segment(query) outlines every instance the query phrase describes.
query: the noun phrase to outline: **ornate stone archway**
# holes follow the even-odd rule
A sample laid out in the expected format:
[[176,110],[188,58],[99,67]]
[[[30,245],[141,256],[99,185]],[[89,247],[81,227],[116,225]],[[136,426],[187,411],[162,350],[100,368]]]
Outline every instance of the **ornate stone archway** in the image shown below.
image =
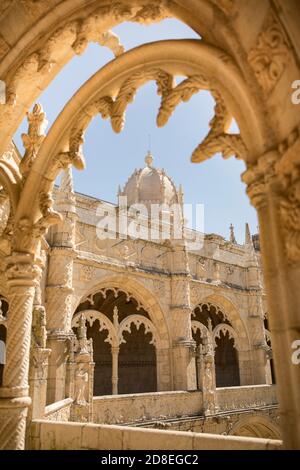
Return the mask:
[[[90,318],[92,322],[98,319],[100,323],[100,331],[105,329],[109,332],[106,341],[111,345],[112,363],[112,394],[118,393],[118,373],[124,376],[123,370],[118,369],[118,361],[123,358],[122,351],[127,348],[121,346],[126,342],[124,333],[130,335],[132,327],[139,332],[141,326],[143,327],[144,335],[151,334],[149,344],[154,346],[155,365],[155,387],[159,391],[172,389],[171,349],[172,350],[167,323],[162,310],[154,295],[141,283],[129,277],[119,276],[111,276],[99,282],[95,282],[81,299],[77,301],[76,312],[72,320],[72,326],[76,325],[74,322],[83,312],[89,324]],[[113,292],[116,299],[119,293],[125,294],[127,301],[133,300],[136,305],[136,313],[127,315],[123,318],[119,318],[118,314],[122,309],[115,312],[110,320],[103,313],[93,310],[93,299],[95,295],[101,293],[105,298],[108,292]],[[86,299],[90,306],[88,310],[81,310],[79,304],[85,305]],[[142,313],[147,313],[148,317]],[[154,372],[150,371],[153,376]]]
[[155,295],[138,280],[129,276],[125,277],[122,275],[115,275],[104,278],[99,282],[97,279],[80,298],[78,298],[76,303],[73,307],[75,311],[83,300],[102,290],[108,290],[115,289],[127,293],[128,297],[132,297],[138,302],[138,309],[144,307],[149,314],[149,316],[155,328],[159,333],[159,344],[162,349],[168,349],[170,346],[170,334],[166,320],[164,316],[164,313],[158,301],[155,297]]
[[[244,79],[244,91],[253,105],[248,108],[239,94],[232,101],[237,103],[231,110],[238,122],[248,151],[244,158],[248,161],[248,168],[243,178],[248,187],[248,194],[258,211],[260,223],[266,285],[269,295],[270,320],[274,346],[274,353],[278,366],[278,381],[285,441],[289,447],[297,447],[299,437],[299,373],[290,360],[290,345],[298,338],[300,293],[297,288],[299,281],[299,216],[299,121],[297,108],[290,103],[285,106],[285,113],[281,117],[282,103],[286,103],[287,90],[290,85],[289,79],[298,71],[295,62],[297,46],[293,34],[287,35],[277,12],[266,0],[263,6],[263,24],[256,24],[250,40],[245,38],[239,44],[239,35],[232,19],[237,10],[232,2],[217,3],[211,0],[201,0],[201,5],[189,0],[185,2],[178,0],[168,4],[169,11],[195,28],[214,45],[219,44],[223,49],[219,51],[220,67],[214,72],[221,72],[225,87],[221,90],[227,104],[226,86],[230,81],[223,76],[231,59],[235,57],[233,67]],[[73,45],[85,46],[93,37],[89,36],[91,29],[83,20],[86,34],[79,27],[78,19],[93,18],[95,3],[91,1],[88,9],[84,1],[78,1],[75,9],[73,1],[65,0],[45,19],[38,21],[34,27],[30,21],[26,22],[27,32],[22,31],[11,42],[15,46],[10,52],[8,43],[4,40],[4,59],[0,65],[0,72],[8,86],[8,101],[0,118],[4,148],[9,141],[15,129],[34,99],[34,90],[42,90],[68,59],[74,54]],[[34,264],[39,248],[40,236],[52,219],[51,202],[47,194],[55,176],[47,174],[48,166],[42,158],[36,161],[18,202],[13,249],[19,254],[8,260],[8,274],[15,322],[22,328],[22,338],[28,338],[30,330],[30,315],[35,281],[40,271]],[[9,359],[9,369],[16,369],[13,380],[8,380],[1,394],[5,398],[2,404],[8,417],[12,398],[18,398],[14,403],[15,422],[20,423],[14,437],[8,439],[7,446],[23,445],[25,413],[28,402],[26,398],[29,341],[21,341],[19,351],[14,360]],[[162,16],[161,9],[150,5],[141,6],[141,1],[128,2],[128,8],[121,2],[122,12],[114,5],[108,12],[117,23],[126,19],[144,22],[156,20]],[[41,197],[31,218],[26,211],[26,206],[30,207],[30,185],[36,188]],[[294,30],[284,5],[280,2],[283,9],[282,20]],[[275,30],[277,40],[270,48],[268,40]],[[52,134],[52,144],[61,136],[58,128]],[[71,152],[66,139],[63,143],[62,153]],[[288,73],[284,74],[288,62],[294,63],[294,68],[290,67]],[[267,66],[262,68],[262,57],[268,57]],[[49,149],[45,143],[41,149],[45,156]],[[37,38],[41,39],[41,49],[36,49]],[[80,167],[82,162],[74,153],[74,159]],[[110,16],[106,27],[112,27]],[[57,125],[65,124],[64,120],[59,120]],[[244,127],[241,117],[245,112]],[[24,356],[24,361],[19,361],[19,355]],[[231,88],[235,82],[231,75]],[[19,185],[14,194],[18,197]],[[232,56],[224,55],[224,49]],[[138,10],[130,9],[133,4]],[[289,365],[281,368],[280,363]],[[27,88],[30,81],[33,88]],[[238,30],[243,31],[240,23]],[[43,184],[38,183],[45,177]],[[275,67],[276,73],[270,73]]]
[[[241,320],[236,310],[232,314],[232,304],[229,316],[224,307],[220,307],[220,302],[218,305],[209,301],[203,301],[194,306],[192,314],[192,329],[196,343],[201,350],[200,343],[213,357],[213,369],[215,372],[216,387],[240,385],[240,376],[243,369],[243,336],[239,336],[239,330],[232,328],[233,323],[237,329],[241,327]],[[197,312],[201,316],[203,311],[206,311],[207,319],[198,317]],[[198,371],[202,368],[198,356],[197,367]],[[200,340],[197,336],[198,330],[200,334]]]
[[[6,130],[9,119],[11,128],[11,136],[27,110],[37,97],[39,92],[47,86],[63,66],[76,54],[82,54],[89,42],[97,42],[101,44],[110,46],[111,42],[107,36],[109,29],[125,21],[130,21],[145,24],[156,22],[168,17],[176,18],[184,22],[200,34],[209,43],[228,51],[237,61],[242,70],[250,75],[249,79],[256,81],[255,71],[249,67],[246,54],[241,54],[241,45],[236,37],[233,25],[228,20],[237,12],[237,7],[233,4],[221,4],[212,0],[201,0],[196,4],[191,0],[156,1],[126,0],[118,2],[109,2],[105,0],[91,1],[87,7],[85,0],[80,0],[75,5],[69,0],[64,0],[61,4],[53,7],[51,13],[46,2],[34,10],[28,7],[28,13],[22,12],[27,17],[25,22],[27,33],[16,38],[15,46],[18,54],[9,51],[9,47],[4,48],[4,57],[0,66],[0,75],[7,81],[8,95],[8,107],[4,109],[6,120]],[[277,26],[271,12],[266,11],[266,16],[270,16]],[[260,87],[257,83],[256,94],[260,95]],[[35,47],[38,40],[39,48]],[[270,120],[274,116],[270,114]],[[39,17],[43,13],[43,18]]]

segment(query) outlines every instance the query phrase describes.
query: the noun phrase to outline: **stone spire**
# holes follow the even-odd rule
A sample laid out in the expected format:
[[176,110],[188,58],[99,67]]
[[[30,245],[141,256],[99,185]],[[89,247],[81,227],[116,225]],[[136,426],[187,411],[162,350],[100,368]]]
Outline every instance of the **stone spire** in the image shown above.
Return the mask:
[[247,246],[252,245],[252,241],[249,225],[247,222],[245,225],[245,245]]
[[237,244],[236,237],[235,239],[234,227],[232,223],[230,225],[230,242],[234,244]]

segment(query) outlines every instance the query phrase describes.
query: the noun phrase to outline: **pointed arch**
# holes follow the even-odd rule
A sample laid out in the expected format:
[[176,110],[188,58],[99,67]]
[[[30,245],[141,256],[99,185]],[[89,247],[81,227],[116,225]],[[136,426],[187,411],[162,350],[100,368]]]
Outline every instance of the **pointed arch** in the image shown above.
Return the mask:
[[222,324],[217,325],[215,329],[213,331],[213,341],[216,348],[216,338],[220,339],[222,333],[225,337],[226,333],[228,333],[229,339],[233,339],[235,349],[236,348],[238,352],[240,348],[239,340],[238,336],[236,332],[230,325],[224,323],[220,323]]
[[123,336],[124,331],[131,332],[131,325],[134,324],[139,331],[140,326],[144,324],[145,330],[145,334],[150,333],[152,334],[152,339],[149,344],[157,345],[159,348],[159,338],[156,330],[153,324],[150,320],[145,317],[141,315],[128,315],[120,324],[118,330],[118,334],[119,344],[126,342]]
[[147,312],[155,329],[158,343],[162,349],[169,349],[170,345],[170,335],[169,330],[164,313],[158,301],[152,292],[138,280],[129,276],[125,278],[123,275],[114,275],[100,280],[95,280],[86,292],[77,302],[76,309],[83,299],[85,299],[98,292],[104,289],[110,289],[113,287],[121,291],[126,292],[136,300],[140,306],[143,306]]
[[210,334],[208,328],[202,323],[196,320],[192,320],[191,324],[192,326],[192,332],[195,333],[198,331],[200,331],[201,338],[207,338]]
[[[138,75],[158,80],[159,92],[166,101],[160,111],[158,119],[159,126],[165,123],[165,110],[172,113],[174,106],[165,96],[166,88],[170,87],[167,76],[183,75],[190,78],[189,93],[193,93],[199,89],[210,89],[212,93],[224,100],[223,104],[217,103],[216,110],[226,130],[230,114],[235,117],[241,130],[241,134],[250,154],[254,152],[253,145],[257,145],[258,139],[252,140],[253,133],[259,133],[257,115],[254,111],[247,87],[242,76],[235,66],[234,61],[218,49],[197,40],[174,40],[172,41],[161,41],[144,45],[129,51],[108,64],[87,81],[71,99],[55,121],[41,147],[25,184],[23,197],[18,210],[18,218],[28,216],[28,207],[31,207],[30,215],[36,222],[40,215],[38,193],[52,191],[55,178],[61,166],[71,156],[72,163],[81,169],[84,165],[80,151],[84,131],[94,115],[100,112],[104,118],[109,118],[113,109],[112,124],[118,130],[122,128],[123,116],[123,99],[128,102],[134,95],[139,82]],[[227,152],[233,143],[227,142],[226,134],[223,140],[205,145],[207,154],[224,143]],[[129,86],[130,77],[137,79],[137,85]],[[177,93],[187,93],[185,89]],[[215,135],[212,129],[211,138]],[[227,106],[229,114],[225,110]]]
[[215,307],[224,314],[225,318],[227,318],[232,326],[239,340],[241,350],[250,351],[250,341],[248,332],[243,320],[235,304],[223,294],[213,293],[206,296],[201,296],[201,301],[200,299],[195,303],[193,307],[193,311],[199,304],[203,304],[207,303]]
[[261,438],[270,439],[281,439],[281,435],[279,427],[271,419],[261,416],[253,416],[251,417],[244,417],[239,420],[233,427],[230,433],[232,435],[241,436],[245,436]]
[[113,347],[117,347],[119,343],[118,340],[118,336],[116,330],[114,326],[107,316],[100,312],[95,310],[85,310],[77,313],[73,316],[72,323],[72,328],[75,328],[79,326],[79,320],[82,315],[84,316],[90,327],[91,327],[96,320],[98,320],[100,325],[99,331],[108,330],[108,335],[105,341],[109,343]]

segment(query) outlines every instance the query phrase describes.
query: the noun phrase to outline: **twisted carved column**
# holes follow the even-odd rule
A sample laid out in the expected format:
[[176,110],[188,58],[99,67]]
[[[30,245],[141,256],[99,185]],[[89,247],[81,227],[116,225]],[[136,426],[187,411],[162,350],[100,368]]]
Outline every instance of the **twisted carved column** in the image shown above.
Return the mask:
[[3,385],[0,389],[0,423],[1,449],[15,449],[19,450],[24,449],[25,442],[26,420],[27,413],[30,403],[28,381],[31,333],[32,311],[36,281],[39,275],[40,268],[34,264],[33,256],[19,253],[15,253],[8,259],[7,275],[9,290],[9,310],[7,324],[7,354],[6,363],[4,371]]
[[[44,414],[46,403],[46,397],[48,373],[48,360],[51,350],[46,348],[47,335],[46,324],[46,312],[42,300],[41,279],[41,275],[38,280],[38,284],[35,289],[35,294],[33,303],[32,322],[31,347],[30,354],[29,381],[29,391],[32,402],[27,418],[28,424],[32,419],[41,418]],[[41,273],[45,266],[45,252],[43,257],[40,261]]]
[[49,253],[49,263],[46,293],[47,326],[48,334],[48,347],[52,350],[49,361],[48,394],[47,398],[48,404],[65,398],[66,394],[66,380],[68,347],[69,341],[72,336],[71,323],[73,311],[72,312],[73,278],[73,261],[76,256],[75,243],[75,233],[77,216],[76,211],[76,200],[73,189],[73,184],[71,168],[69,166],[63,174],[56,200],[56,208],[62,217],[60,222],[53,228],[52,235],[51,249]]
[[[277,384],[283,440],[286,448],[293,449],[300,449],[300,402],[299,398],[300,382],[300,365],[294,364],[292,360],[293,351],[292,346],[293,342],[300,339],[300,293],[299,289],[300,277],[300,250],[298,250],[300,235],[300,171],[296,164],[299,153],[299,147],[297,153],[287,154],[287,164],[281,166],[285,158],[276,150],[263,155],[255,166],[248,168],[243,177],[252,205],[257,209],[260,227],[260,236],[265,285],[266,286],[269,316]],[[283,185],[286,176],[289,184]]]
[[66,376],[67,344],[72,334],[71,329],[72,307],[72,298],[73,290],[72,286],[73,274],[73,262],[75,254],[73,248],[53,247],[50,253],[48,276],[48,283],[46,289],[46,303],[47,319],[48,341],[47,346],[52,350],[49,361],[49,373],[47,402],[52,403],[65,398],[65,382]]

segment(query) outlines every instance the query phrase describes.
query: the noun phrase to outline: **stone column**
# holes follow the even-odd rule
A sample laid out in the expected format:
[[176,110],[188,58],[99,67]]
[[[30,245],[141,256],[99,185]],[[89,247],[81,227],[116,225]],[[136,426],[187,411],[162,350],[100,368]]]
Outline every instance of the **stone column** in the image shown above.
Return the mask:
[[157,376],[157,391],[167,391],[172,389],[172,378],[170,372],[170,366],[172,350],[170,352],[170,348],[159,348],[156,344],[156,354]]
[[261,303],[261,296],[256,296],[256,295],[250,298],[252,301],[250,305],[251,308],[248,319],[249,325],[249,329],[252,346],[251,350],[252,358],[253,384],[257,385],[260,384],[266,384],[267,382],[266,371],[267,355],[269,348],[267,344],[265,336],[265,332],[263,320],[263,311]]
[[47,346],[52,350],[49,362],[49,373],[48,384],[47,403],[52,403],[64,399],[66,395],[65,385],[66,379],[66,367],[69,348],[69,341],[72,336],[71,323],[73,312],[72,308],[73,280],[73,261],[76,256],[75,243],[75,230],[77,217],[73,187],[71,168],[69,167],[63,174],[55,205],[56,209],[62,216],[62,221],[51,229],[51,249],[49,253],[49,257],[48,276],[46,290],[46,304],[47,318],[48,340]]
[[197,388],[196,379],[196,372],[195,349],[196,345],[192,337],[191,322],[190,285],[190,277],[187,254],[184,244],[173,247],[171,264],[172,262],[171,293],[171,306],[170,306],[172,318],[173,344],[173,364],[174,390],[194,390]]
[[9,310],[7,322],[7,354],[3,380],[3,385],[0,389],[0,423],[1,449],[23,450],[25,445],[26,417],[31,401],[29,395],[28,377],[29,369],[29,359],[32,317],[32,310],[36,284],[40,269],[34,262],[33,256],[29,254],[15,253],[8,259],[7,275],[9,290]]
[[207,416],[215,414],[218,410],[216,388],[216,377],[215,368],[214,351],[213,346],[206,341],[203,345],[200,345],[197,349],[198,375],[198,383],[199,387],[202,392],[203,408],[203,414]]
[[35,293],[33,305],[32,320],[31,346],[30,353],[29,384],[30,397],[32,401],[32,405],[29,411],[27,419],[28,424],[33,419],[39,418],[43,416],[45,411],[47,390],[48,366],[48,360],[51,350],[46,348],[47,337],[46,322],[46,313],[45,308],[42,304],[42,291],[41,287],[42,271],[45,267],[45,252],[42,251],[43,257],[39,261],[39,265],[41,269],[38,283],[35,288]]
[[243,176],[243,180],[248,186],[247,191],[252,203],[256,207],[259,219],[264,277],[267,295],[270,328],[272,335],[272,344],[277,382],[277,388],[280,407],[280,418],[285,448],[300,449],[300,365],[292,362],[293,346],[294,341],[300,339],[300,285],[300,176],[299,163],[300,139],[282,155],[276,151],[270,152],[261,157],[256,165],[248,169]]
[[118,365],[119,351],[119,347],[113,347],[113,345],[111,349],[112,355],[112,393],[113,395],[117,395],[118,393]]
[[46,298],[47,326],[48,334],[47,347],[52,350],[49,361],[49,372],[48,385],[47,404],[61,400],[65,398],[65,389],[66,367],[69,340],[72,335],[71,329],[72,307],[72,298],[73,290],[72,286],[73,274],[73,261],[75,254],[72,249],[65,248],[53,247],[50,253],[48,276],[48,281],[46,289]]
[[[247,274],[247,287],[250,291],[248,297],[248,319],[251,344],[252,368],[252,382],[247,383],[260,384],[267,384],[266,371],[266,365],[268,348],[265,337],[264,322],[263,323],[264,315],[262,301],[263,291],[263,287],[257,255],[251,242],[250,233],[248,234],[248,242],[246,245],[246,250],[247,256],[246,260]],[[246,369],[246,364],[242,364],[241,372]],[[241,381],[241,386],[246,383]]]
[[93,352],[92,339],[87,340],[86,332],[87,332],[85,317],[82,315],[79,320],[78,333],[78,340],[75,340],[75,348],[76,350],[74,356],[75,367],[74,380],[74,394],[72,397],[74,401],[71,410],[71,420],[85,422],[92,421],[93,417],[93,385],[94,371]]

